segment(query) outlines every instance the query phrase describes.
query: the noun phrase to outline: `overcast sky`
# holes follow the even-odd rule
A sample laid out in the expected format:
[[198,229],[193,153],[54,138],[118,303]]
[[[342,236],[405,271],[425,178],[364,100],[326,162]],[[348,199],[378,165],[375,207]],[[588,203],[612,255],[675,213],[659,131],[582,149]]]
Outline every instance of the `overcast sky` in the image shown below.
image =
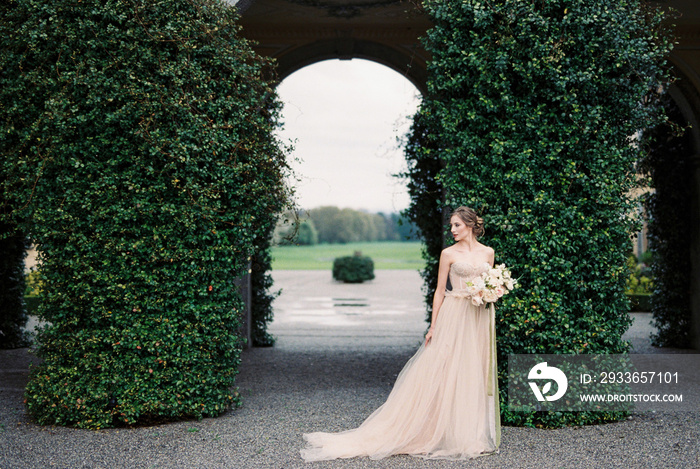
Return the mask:
[[292,165],[299,181],[295,183],[299,208],[309,209],[324,205],[332,205],[372,211],[397,212],[407,207],[409,202],[404,182],[391,176],[405,169],[404,157],[396,138],[406,133],[410,125],[410,118],[418,107],[420,95],[416,88],[400,74],[382,65],[370,61],[355,59],[349,61],[330,60],[308,66],[287,77],[277,89],[284,106],[283,115],[284,127],[281,136],[284,141],[292,141],[295,148]]

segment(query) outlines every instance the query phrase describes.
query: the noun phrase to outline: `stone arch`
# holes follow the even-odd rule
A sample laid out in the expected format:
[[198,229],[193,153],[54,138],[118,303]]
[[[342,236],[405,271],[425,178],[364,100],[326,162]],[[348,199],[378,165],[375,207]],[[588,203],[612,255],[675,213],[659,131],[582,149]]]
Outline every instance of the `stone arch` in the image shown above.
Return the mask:
[[680,109],[684,117],[693,126],[689,130],[693,146],[693,186],[692,215],[693,230],[690,251],[692,265],[691,280],[691,336],[694,341],[695,348],[700,348],[700,59],[700,55],[698,51],[700,46],[700,4],[694,2],[684,4],[680,6],[674,5],[683,16],[684,21],[675,27],[674,31],[677,42],[670,57],[670,63],[676,73],[678,80],[670,87],[670,94],[676,104]]
[[690,334],[696,348],[700,348],[700,90],[700,78],[694,69],[678,57],[672,55],[671,60],[675,74],[678,79],[669,89],[669,95],[682,114],[684,119],[691,125],[686,130],[689,134],[693,149],[691,157],[693,175],[692,173],[691,228],[691,240],[689,248],[691,258],[690,289],[691,325],[692,330]]
[[695,153],[700,155],[700,76],[680,58],[672,56],[671,60],[674,72],[678,80],[669,87],[669,94],[691,126],[688,130],[691,136]]
[[370,60],[384,65],[403,75],[424,95],[426,90],[428,56],[421,43],[420,38],[432,24],[416,4],[394,0],[241,0],[236,4],[241,14],[242,35],[257,42],[254,47],[259,54],[277,59],[277,69],[281,79],[310,64],[329,59],[349,60],[356,58]]
[[287,54],[277,57],[277,69],[280,81],[303,67],[322,61],[332,59],[348,60],[353,59],[364,59],[376,62],[386,66],[399,73],[407,79],[424,95],[426,91],[427,72],[424,67],[411,67],[411,57],[383,44],[369,41],[353,40],[336,40],[318,41],[298,48]]

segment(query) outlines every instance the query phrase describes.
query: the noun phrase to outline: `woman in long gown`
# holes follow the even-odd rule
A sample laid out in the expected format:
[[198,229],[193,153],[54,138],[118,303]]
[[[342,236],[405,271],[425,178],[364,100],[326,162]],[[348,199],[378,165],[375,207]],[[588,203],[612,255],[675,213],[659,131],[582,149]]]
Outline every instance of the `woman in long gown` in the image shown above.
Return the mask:
[[[483,233],[483,222],[472,209],[461,207],[452,214],[450,222],[455,244],[442,251],[440,259],[437,290],[434,296],[432,322],[424,342],[400,373],[386,402],[370,415],[358,428],[338,433],[318,433],[303,434],[308,446],[300,451],[304,461],[313,461],[362,456],[379,459],[396,454],[408,454],[426,458],[465,459],[497,451],[500,441],[500,422],[498,400],[494,309],[492,303],[475,306],[466,292],[467,282],[487,271],[494,263],[494,250],[478,242],[476,238]],[[448,278],[452,288],[447,289]]]

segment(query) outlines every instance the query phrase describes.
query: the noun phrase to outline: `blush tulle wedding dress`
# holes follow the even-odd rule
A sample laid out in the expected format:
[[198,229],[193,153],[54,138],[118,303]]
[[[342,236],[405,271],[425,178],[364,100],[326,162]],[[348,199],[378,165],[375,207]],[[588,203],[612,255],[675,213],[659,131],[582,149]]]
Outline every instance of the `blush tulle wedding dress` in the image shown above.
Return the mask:
[[464,290],[465,283],[489,269],[488,264],[476,266],[465,263],[453,263],[448,276],[453,289],[447,291],[435,324],[431,341],[426,347],[424,343],[402,369],[386,402],[371,414],[358,428],[338,433],[317,432],[303,435],[308,447],[301,450],[302,457],[306,462],[362,456],[379,459],[396,454],[408,454],[425,458],[465,459],[497,451],[500,441],[500,422],[498,400],[494,305],[475,306]]

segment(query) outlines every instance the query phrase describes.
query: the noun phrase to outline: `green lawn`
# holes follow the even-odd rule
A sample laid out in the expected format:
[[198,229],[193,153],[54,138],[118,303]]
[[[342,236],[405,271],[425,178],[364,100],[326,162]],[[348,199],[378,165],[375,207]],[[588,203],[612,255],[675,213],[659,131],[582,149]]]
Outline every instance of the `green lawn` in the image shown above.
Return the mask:
[[365,242],[363,243],[335,244],[324,244],[313,246],[277,246],[272,248],[272,255],[273,259],[272,266],[273,270],[331,270],[334,258],[352,255],[359,250],[363,255],[372,258],[376,270],[391,269],[400,269],[419,270],[424,267],[424,262],[421,256],[421,242]]

